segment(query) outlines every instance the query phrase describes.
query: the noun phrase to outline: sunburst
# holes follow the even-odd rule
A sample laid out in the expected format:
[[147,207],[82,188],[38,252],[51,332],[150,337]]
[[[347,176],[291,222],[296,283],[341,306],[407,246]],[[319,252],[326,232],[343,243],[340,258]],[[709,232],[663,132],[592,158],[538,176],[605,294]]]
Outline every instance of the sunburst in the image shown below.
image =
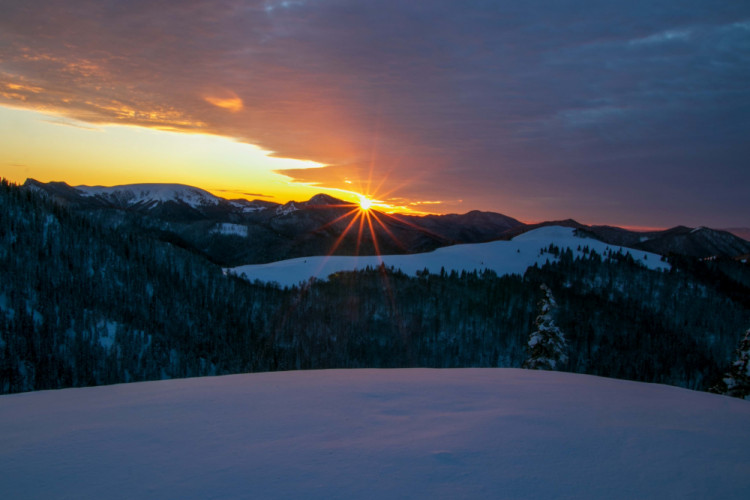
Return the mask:
[[366,196],[360,196],[359,206],[360,210],[365,211],[365,212],[369,210],[373,207],[373,200],[369,198]]

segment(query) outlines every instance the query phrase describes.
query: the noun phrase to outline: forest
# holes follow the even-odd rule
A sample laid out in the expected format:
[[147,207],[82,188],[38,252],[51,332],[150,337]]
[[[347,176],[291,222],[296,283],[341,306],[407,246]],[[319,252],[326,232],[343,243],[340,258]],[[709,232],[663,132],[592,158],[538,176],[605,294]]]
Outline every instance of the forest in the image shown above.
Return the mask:
[[292,288],[247,281],[222,270],[202,256],[153,237],[130,224],[125,229],[107,225],[3,180],[0,189],[0,393],[8,393],[173,378],[265,371],[336,368],[439,367],[521,367],[529,354],[527,346],[546,286],[555,297],[554,322],[565,335],[567,353],[561,370],[707,390],[719,381],[733,361],[738,343],[750,324],[750,272],[747,264],[729,260],[706,261],[670,255],[671,272],[650,271],[624,253],[599,254],[583,247],[583,257],[573,257],[571,250],[550,245],[547,264],[531,267],[522,275],[498,276],[490,272],[419,274],[411,276],[383,267],[343,273]]

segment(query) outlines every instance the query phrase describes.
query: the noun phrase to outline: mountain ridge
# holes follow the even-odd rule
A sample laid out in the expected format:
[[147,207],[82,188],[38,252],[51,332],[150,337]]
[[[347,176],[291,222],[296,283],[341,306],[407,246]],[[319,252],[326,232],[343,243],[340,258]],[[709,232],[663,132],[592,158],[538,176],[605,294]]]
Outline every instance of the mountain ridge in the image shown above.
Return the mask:
[[504,214],[474,210],[463,214],[428,215],[390,214],[372,210],[371,225],[358,220],[357,205],[320,193],[305,201],[292,201],[282,204],[263,200],[225,199],[196,187],[179,184],[134,184],[115,186],[70,186],[63,182],[42,183],[33,179],[26,179],[25,188],[43,192],[58,202],[84,211],[100,213],[114,224],[131,223],[180,241],[182,245],[204,255],[216,263],[227,266],[262,263],[299,257],[319,255],[362,255],[419,253],[454,244],[507,240],[534,229],[547,226],[571,227],[590,237],[607,243],[665,255],[676,254],[697,258],[739,258],[750,253],[750,242],[727,231],[700,227],[677,226],[670,229],[644,232],[606,225],[586,225],[572,219],[566,219],[527,224]]
[[[542,284],[553,289],[560,308],[556,320],[569,337],[569,370],[705,389],[710,388],[732,358],[738,333],[747,329],[750,268],[738,262],[669,259],[670,272],[653,272],[644,265],[663,265],[660,258],[602,246],[565,229],[565,242],[549,231],[527,233],[513,241],[456,246],[421,256],[409,256],[414,268],[404,270],[387,256],[381,259],[387,265],[331,274],[326,280],[311,280],[301,287],[284,288],[254,281],[250,282],[196,254],[194,245],[167,224],[150,227],[144,214],[117,211],[123,222],[113,227],[109,212],[82,212],[4,181],[0,190],[0,259],[4,273],[0,285],[0,393],[239,372],[338,367],[402,367],[521,366],[527,355],[525,348]],[[225,223],[220,228],[227,236],[207,236],[220,248],[232,240],[255,249],[242,224]],[[186,226],[204,235],[215,227],[212,222],[202,221]],[[315,209],[277,218],[289,221],[301,215],[328,211]],[[481,252],[479,247],[506,247],[505,251]],[[514,263],[521,264],[508,274],[501,271]],[[305,258],[307,266],[316,266],[316,259]]]

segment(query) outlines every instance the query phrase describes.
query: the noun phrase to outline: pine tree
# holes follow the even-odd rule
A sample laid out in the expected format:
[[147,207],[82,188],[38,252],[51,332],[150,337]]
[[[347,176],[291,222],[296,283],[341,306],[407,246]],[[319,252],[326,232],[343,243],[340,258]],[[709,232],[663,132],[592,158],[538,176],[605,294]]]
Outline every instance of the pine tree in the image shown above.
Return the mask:
[[743,399],[750,399],[750,330],[748,328],[736,351],[737,358],[722,380],[715,386],[710,389],[711,392],[722,394]]
[[553,318],[553,312],[556,307],[556,303],[549,288],[543,284],[541,288],[545,295],[539,302],[539,314],[536,319],[536,329],[530,335],[527,347],[529,358],[524,362],[523,367],[529,369],[557,370],[561,368],[567,363],[566,342],[563,332],[555,324]]

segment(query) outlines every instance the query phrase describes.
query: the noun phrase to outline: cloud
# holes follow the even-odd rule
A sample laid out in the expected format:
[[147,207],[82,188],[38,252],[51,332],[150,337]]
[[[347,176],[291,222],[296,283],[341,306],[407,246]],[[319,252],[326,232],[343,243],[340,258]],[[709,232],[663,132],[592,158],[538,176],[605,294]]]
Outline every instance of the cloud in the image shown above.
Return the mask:
[[628,41],[632,45],[639,45],[646,44],[646,45],[680,41],[688,41],[691,36],[691,30],[669,30],[643,37]]
[[61,118],[43,120],[44,122],[49,123],[56,125],[62,125],[76,128],[84,130],[97,131],[101,129],[99,129],[93,126],[88,126],[83,123],[78,121],[73,121],[65,118],[59,117]]
[[274,195],[267,194],[246,192],[237,190],[229,189],[216,189],[213,191],[217,192],[240,196],[244,198],[246,197],[259,198],[275,198]]
[[[747,196],[739,186],[750,184],[744,133],[750,126],[750,30],[750,3],[700,0],[687,6],[677,0],[618,2],[580,0],[569,3],[546,1],[533,5],[509,1],[429,2],[253,1],[116,2],[31,0],[4,5],[0,26],[0,102],[56,112],[90,123],[116,123],[218,134],[256,144],[275,155],[317,161],[327,167],[283,171],[294,180],[347,189],[368,179],[398,187],[397,195],[411,200],[464,199],[464,206],[502,211],[527,219],[572,216],[586,220],[593,211],[612,223],[619,217],[632,224],[661,225],[690,220],[650,220],[684,205],[681,215],[740,213]],[[626,207],[635,198],[649,209]],[[685,182],[658,185],[678,177]],[[667,189],[674,200],[659,195]],[[563,202],[556,192],[568,193]]]
[[204,97],[207,102],[217,107],[234,113],[242,110],[244,106],[243,100],[234,93],[230,91],[226,91],[220,96],[209,95]]

